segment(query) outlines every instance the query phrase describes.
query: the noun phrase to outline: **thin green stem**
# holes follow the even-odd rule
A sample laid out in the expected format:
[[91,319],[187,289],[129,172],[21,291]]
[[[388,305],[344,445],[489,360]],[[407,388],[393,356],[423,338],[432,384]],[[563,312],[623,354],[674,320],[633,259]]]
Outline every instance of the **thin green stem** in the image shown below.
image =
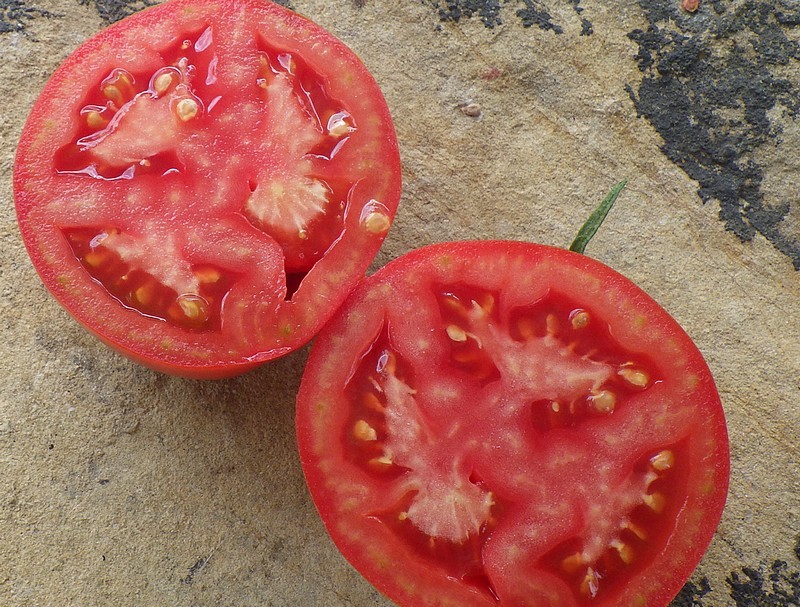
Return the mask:
[[586,246],[595,234],[613,206],[621,192],[627,184],[627,180],[622,180],[612,188],[608,194],[583,225],[569,248],[572,251],[583,254]]

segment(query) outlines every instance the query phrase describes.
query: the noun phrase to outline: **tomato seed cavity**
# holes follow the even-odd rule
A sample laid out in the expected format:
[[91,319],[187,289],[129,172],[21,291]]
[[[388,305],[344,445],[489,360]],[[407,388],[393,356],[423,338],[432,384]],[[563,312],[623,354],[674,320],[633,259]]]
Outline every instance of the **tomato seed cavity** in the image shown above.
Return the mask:
[[145,269],[127,262],[119,252],[114,249],[114,237],[122,233],[117,229],[74,228],[63,231],[76,257],[91,276],[107,290],[109,294],[126,307],[145,315],[161,319],[177,326],[193,330],[213,330],[219,328],[221,302],[235,280],[234,276],[212,265],[199,265],[191,269],[198,284],[198,293],[178,293],[172,288],[162,283]]

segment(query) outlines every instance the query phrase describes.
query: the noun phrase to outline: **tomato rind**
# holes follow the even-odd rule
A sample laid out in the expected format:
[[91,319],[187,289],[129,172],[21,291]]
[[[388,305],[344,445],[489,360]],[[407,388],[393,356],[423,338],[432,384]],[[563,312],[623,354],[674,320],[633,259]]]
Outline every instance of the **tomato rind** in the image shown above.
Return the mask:
[[[657,353],[660,376],[658,398],[663,400],[663,412],[643,417],[653,423],[675,410],[688,430],[674,440],[681,445],[680,458],[689,462],[683,504],[671,511],[670,534],[646,564],[637,566],[619,589],[591,604],[667,606],[700,561],[720,520],[727,492],[729,465],[727,434],[722,407],[708,367],[690,338],[656,302],[626,278],[595,260],[567,251],[528,243],[477,241],[431,245],[399,257],[364,281],[314,342],[298,396],[297,434],[303,468],[312,497],[331,537],[349,562],[390,599],[404,606],[504,605],[489,593],[455,579],[442,562],[420,556],[420,551],[395,537],[374,513],[382,508],[392,487],[347,459],[342,446],[354,406],[347,388],[371,345],[387,330],[393,347],[420,373],[436,365],[439,356],[434,331],[441,326],[441,314],[425,299],[432,288],[445,284],[477,285],[500,294],[500,305],[510,309],[538,300],[553,288],[591,302],[591,309],[609,322],[614,337],[632,352]],[[501,566],[491,571],[495,591],[515,605],[561,605],[582,604],[562,578],[535,563],[515,563],[518,574],[504,580]],[[497,553],[503,541],[489,536],[483,554]],[[506,514],[513,518],[513,506]]]
[[[34,266],[44,283],[66,310],[99,338],[127,356],[163,372],[196,377],[223,377],[237,374],[306,344],[360,280],[381,244],[397,209],[401,186],[399,150],[389,110],[377,84],[358,57],[341,42],[310,20],[278,5],[263,0],[172,0],[139,12],[115,24],[83,43],[54,73],[34,105],[20,139],[14,166],[14,194],[20,231]],[[258,38],[298,56],[321,78],[327,94],[345,104],[358,125],[336,157],[338,170],[346,167],[349,189],[340,233],[307,273],[297,291],[287,296],[281,251],[268,236],[254,232],[241,216],[227,222],[228,231],[209,232],[213,211],[191,228],[207,241],[220,237],[223,261],[234,271],[247,274],[249,268],[267,268],[245,290],[239,287],[224,301],[222,330],[203,333],[177,328],[119,304],[98,281],[91,279],[64,239],[63,229],[94,223],[126,222],[151,217],[166,231],[174,217],[158,218],[157,196],[138,195],[134,202],[127,179],[108,181],[57,171],[53,154],[75,138],[76,122],[89,92],[115,69],[122,68],[133,74],[151,73],[163,64],[162,52],[188,34],[195,35],[210,27],[216,28],[214,41],[221,56],[240,53],[244,67],[258,60]],[[233,84],[242,78],[233,61],[219,61],[217,77]],[[385,220],[380,229],[366,229],[363,212],[378,205]],[[208,196],[215,197],[214,184],[226,181],[227,166],[221,165],[210,169]],[[196,198],[201,190],[179,184],[172,175],[163,189],[174,187],[175,193]],[[102,199],[114,201],[121,214],[115,218],[112,204],[101,204]],[[256,250],[237,258],[242,246]],[[194,246],[192,256],[208,255]],[[231,191],[246,192],[246,182]],[[193,246],[188,242],[179,244],[186,251]],[[238,243],[236,231],[247,238]]]

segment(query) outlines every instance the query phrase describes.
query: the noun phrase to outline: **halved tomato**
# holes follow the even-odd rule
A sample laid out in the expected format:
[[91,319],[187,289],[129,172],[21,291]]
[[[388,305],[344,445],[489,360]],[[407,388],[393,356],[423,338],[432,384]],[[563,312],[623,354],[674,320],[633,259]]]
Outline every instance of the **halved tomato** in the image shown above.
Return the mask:
[[320,27],[282,7],[262,0],[171,0],[117,23],[79,47],[52,76],[34,107],[22,134],[15,165],[14,188],[20,229],[31,258],[44,283],[71,314],[103,340],[134,359],[160,370],[189,376],[218,377],[236,374],[301,346],[316,333],[366,271],[391,224],[401,192],[399,152],[388,108],[375,81],[353,52]]
[[729,463],[726,425],[715,385],[701,354],[680,326],[644,292],[610,268],[578,253],[531,244],[507,242],[463,242],[428,246],[398,258],[362,283],[314,343],[298,397],[297,432],[304,472],[323,521],[341,552],[370,582],[401,606],[664,607],[676,594],[702,557],[719,521],[727,493]]

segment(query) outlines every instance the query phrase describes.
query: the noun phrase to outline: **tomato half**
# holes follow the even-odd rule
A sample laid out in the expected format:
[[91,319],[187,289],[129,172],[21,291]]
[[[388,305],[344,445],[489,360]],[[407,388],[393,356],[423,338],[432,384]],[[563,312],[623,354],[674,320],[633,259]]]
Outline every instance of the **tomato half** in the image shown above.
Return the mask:
[[468,242],[433,245],[402,256],[363,282],[314,343],[298,397],[297,430],[304,472],[323,521],[342,554],[381,591],[402,606],[606,607],[667,605],[697,565],[718,524],[727,493],[729,463],[726,427],[717,390],[701,354],[678,324],[638,287],[611,269],[581,254],[532,244],[505,242]]
[[320,27],[283,7],[261,0],[172,0],[124,19],[79,47],[55,72],[36,103],[22,133],[15,164],[14,185],[19,227],[34,264],[47,287],[73,316],[103,340],[135,359],[163,371],[192,376],[217,377],[235,374],[301,346],[316,333],[363,275],[391,224],[401,192],[399,150],[387,106],[374,79],[353,52]]

